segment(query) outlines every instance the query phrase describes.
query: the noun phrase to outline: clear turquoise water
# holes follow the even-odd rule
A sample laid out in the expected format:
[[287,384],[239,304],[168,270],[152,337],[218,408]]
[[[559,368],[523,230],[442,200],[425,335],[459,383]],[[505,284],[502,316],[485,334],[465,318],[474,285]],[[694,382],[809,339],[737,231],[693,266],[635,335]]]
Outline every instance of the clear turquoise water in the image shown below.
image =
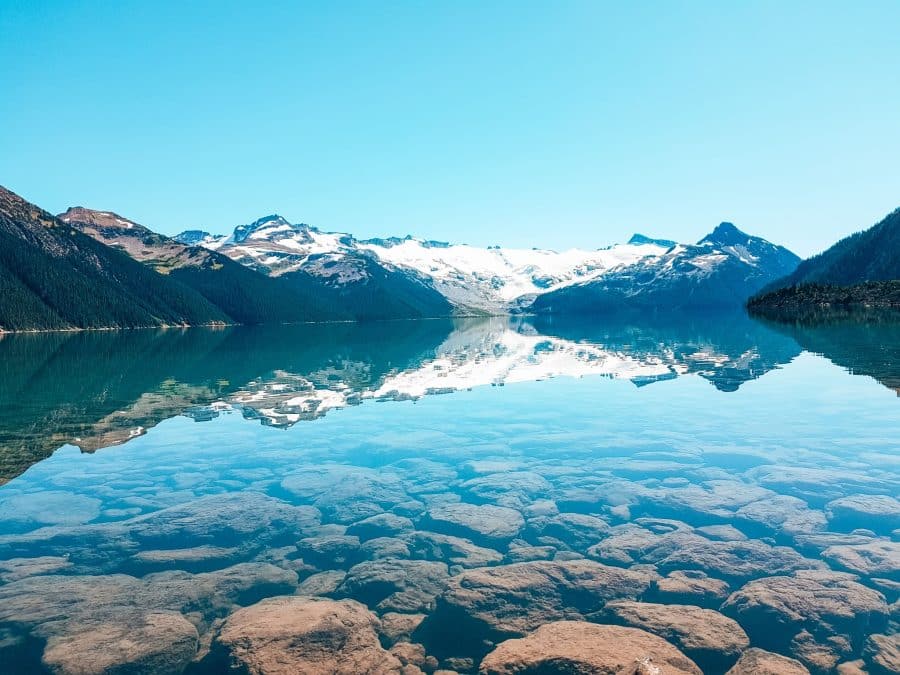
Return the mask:
[[[482,565],[502,565],[532,557],[562,560],[583,557],[617,566],[652,565],[662,577],[676,570],[700,570],[738,590],[752,579],[788,573],[745,552],[750,571],[724,570],[706,560],[660,560],[651,545],[623,560],[616,535],[639,530],[659,537],[662,518],[706,541],[720,540],[695,528],[727,524],[761,547],[789,547],[803,562],[794,566],[853,572],[858,582],[896,603],[900,581],[900,514],[837,517],[829,505],[846,496],[900,496],[900,402],[897,391],[898,328],[891,324],[775,329],[738,316],[714,316],[678,320],[535,324],[501,321],[265,329],[201,333],[14,337],[0,341],[6,385],[0,388],[0,433],[8,482],[0,488],[0,653],[11,672],[60,667],[44,651],[88,621],[110,621],[159,602],[153,584],[172,584],[166,575],[182,569],[182,580],[249,562],[236,574],[287,573],[276,581],[248,581],[253,590],[195,607],[168,598],[165,608],[184,613],[210,640],[217,629],[215,619],[264,596],[288,593],[311,576],[333,570],[335,579],[372,558],[420,559],[445,564],[448,577]],[[339,552],[299,541],[345,534],[358,521],[384,511],[411,518],[413,531],[458,536],[495,555],[487,560],[411,543],[411,531],[389,533],[374,544],[342,540]],[[454,502],[501,505],[522,514],[516,532],[495,538],[470,525],[438,522],[431,510]],[[827,642],[843,629],[826,627],[812,637],[843,663],[864,656],[867,633],[895,634],[896,624],[886,620],[867,627],[841,648]],[[385,605],[385,590],[357,595],[376,612],[431,613],[441,590],[428,588],[421,606]],[[882,560],[855,568],[828,547],[865,545],[883,544]],[[612,528],[592,533],[545,522],[559,512],[594,515]],[[103,600],[116,573],[147,580],[140,595]],[[797,644],[767,639],[757,626],[745,626],[753,644],[803,657]],[[316,508],[315,523],[300,524],[277,513],[286,505]],[[98,591],[70,598],[59,584],[65,576]],[[454,656],[446,645],[423,641],[438,659]],[[334,597],[354,597],[348,586],[317,588]],[[194,668],[215,669],[201,651]],[[477,667],[479,652],[455,654]],[[172,559],[154,552],[181,551]]]

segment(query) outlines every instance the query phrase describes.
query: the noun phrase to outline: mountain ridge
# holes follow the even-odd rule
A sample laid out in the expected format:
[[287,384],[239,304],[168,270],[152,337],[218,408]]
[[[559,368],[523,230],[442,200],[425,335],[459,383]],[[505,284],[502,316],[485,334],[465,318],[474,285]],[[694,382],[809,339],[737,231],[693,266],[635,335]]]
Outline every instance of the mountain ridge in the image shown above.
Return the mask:
[[695,244],[677,244],[656,257],[643,259],[630,267],[617,269],[596,279],[574,284],[536,297],[528,309],[536,313],[604,313],[627,308],[702,308],[742,306],[750,296],[771,281],[792,271],[801,259],[787,249],[741,231],[731,223],[723,222]]
[[0,189],[0,331],[27,330],[66,330],[90,328],[126,328],[215,324],[226,324],[230,318],[195,291],[177,281],[158,274],[127,255],[98,242],[4,187]]
[[794,312],[806,307],[838,305],[896,306],[900,300],[897,289],[900,282],[900,208],[896,208],[872,227],[854,233],[840,240],[824,251],[801,262],[792,273],[769,284],[748,301],[748,306],[753,311]]

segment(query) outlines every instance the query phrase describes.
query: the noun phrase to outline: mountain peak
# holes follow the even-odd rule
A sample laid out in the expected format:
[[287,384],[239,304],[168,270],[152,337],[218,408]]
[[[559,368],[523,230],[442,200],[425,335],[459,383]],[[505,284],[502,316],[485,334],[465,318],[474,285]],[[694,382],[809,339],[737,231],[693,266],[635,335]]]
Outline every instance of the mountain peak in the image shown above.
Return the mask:
[[101,211],[79,206],[69,207],[65,212],[56,216],[65,223],[75,223],[107,229],[129,230],[143,227],[136,223],[125,218],[111,211]]
[[728,222],[721,222],[713,231],[698,242],[698,244],[710,243],[723,246],[746,244],[751,237],[739,229],[732,223]]
[[283,238],[298,233],[308,236],[309,226],[302,224],[293,224],[278,214],[272,214],[260,218],[252,223],[236,227],[233,234],[234,243],[241,243],[249,239],[266,239]]

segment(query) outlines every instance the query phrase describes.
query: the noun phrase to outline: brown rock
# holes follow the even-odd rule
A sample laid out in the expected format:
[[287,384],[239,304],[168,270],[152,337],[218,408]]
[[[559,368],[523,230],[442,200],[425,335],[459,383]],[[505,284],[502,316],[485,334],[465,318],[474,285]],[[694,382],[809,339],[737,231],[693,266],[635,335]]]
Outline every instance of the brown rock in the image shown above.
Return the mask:
[[900,634],[895,633],[891,635],[876,634],[869,637],[864,650],[864,657],[871,667],[872,673],[900,673]]
[[733,617],[744,627],[754,643],[778,651],[787,651],[789,641],[805,630],[821,642],[841,635],[853,645],[859,646],[865,635],[887,624],[888,606],[881,594],[856,582],[852,576],[844,573],[813,571],[801,571],[789,576],[775,576],[752,581],[731,595],[722,607],[723,613]]
[[199,639],[197,628],[178,612],[148,612],[133,616],[120,615],[99,621],[86,620],[79,623],[78,629],[48,639],[43,655],[43,663],[51,672],[59,674],[98,675],[115,672],[182,673],[197,653]]
[[423,526],[435,532],[468,538],[477,543],[493,546],[505,543],[514,538],[524,526],[524,519],[518,511],[510,508],[492,505],[478,505],[462,503],[450,503],[433,506],[424,519]]
[[425,618],[425,614],[407,614],[392,612],[388,612],[381,616],[381,635],[391,644],[401,641],[410,641],[411,637],[416,630]]
[[728,596],[730,588],[726,582],[709,577],[704,572],[687,570],[675,570],[656,582],[654,597],[666,603],[694,604],[703,607],[719,607]]
[[754,647],[745,651],[735,665],[725,675],[809,675],[809,671],[799,661]]
[[376,632],[379,620],[362,605],[351,600],[337,601],[292,596],[271,598],[239,610],[227,618],[215,642],[214,650],[225,658],[232,668],[254,675],[293,675],[300,672],[309,675],[375,675],[401,673],[402,663],[381,647]]
[[607,603],[601,614],[606,621],[641,629],[659,636],[676,646],[699,665],[706,672],[722,672],[735,663],[743,650],[749,647],[749,639],[741,627],[733,620],[713,610],[687,605],[666,605],[622,600]]
[[547,622],[568,619],[583,619],[586,614],[597,612],[608,600],[640,597],[657,577],[651,570],[609,567],[596,562],[582,559],[571,561],[538,561],[467,570],[449,580],[446,591],[438,598],[435,610],[419,629],[427,634],[424,640],[430,652],[443,656],[459,656],[482,655],[489,647],[489,643],[512,637],[523,636]]
[[848,571],[866,576],[878,576],[900,581],[900,543],[883,539],[873,539],[865,543],[854,545],[839,545],[829,547],[822,553],[823,557],[835,565]]
[[511,675],[525,673],[539,673],[543,675],[587,675],[593,673],[615,675],[700,675],[700,669],[675,647],[659,637],[638,629],[616,626],[608,626],[576,621],[561,621],[544,625],[525,638],[508,640],[502,643],[482,661],[479,673],[483,675]]
[[389,558],[363,562],[351,568],[344,580],[335,592],[338,597],[353,598],[381,611],[391,611],[411,613],[421,611],[429,607],[436,596],[444,589],[448,574],[447,566],[443,563],[415,560],[402,560]]

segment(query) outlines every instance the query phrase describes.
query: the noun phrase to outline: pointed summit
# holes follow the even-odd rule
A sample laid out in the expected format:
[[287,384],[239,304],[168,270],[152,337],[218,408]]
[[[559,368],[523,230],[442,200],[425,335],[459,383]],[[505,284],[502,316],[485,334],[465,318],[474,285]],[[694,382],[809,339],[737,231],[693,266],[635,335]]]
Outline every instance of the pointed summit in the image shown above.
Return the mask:
[[248,225],[238,225],[235,229],[231,239],[235,244],[239,244],[249,239],[259,239],[271,241],[290,238],[301,240],[305,240],[309,238],[310,227],[302,223],[295,225],[276,213],[254,221]]
[[746,244],[751,237],[739,229],[733,224],[729,222],[722,222],[709,234],[697,243],[701,245],[705,243],[709,243],[721,246],[732,246]]

